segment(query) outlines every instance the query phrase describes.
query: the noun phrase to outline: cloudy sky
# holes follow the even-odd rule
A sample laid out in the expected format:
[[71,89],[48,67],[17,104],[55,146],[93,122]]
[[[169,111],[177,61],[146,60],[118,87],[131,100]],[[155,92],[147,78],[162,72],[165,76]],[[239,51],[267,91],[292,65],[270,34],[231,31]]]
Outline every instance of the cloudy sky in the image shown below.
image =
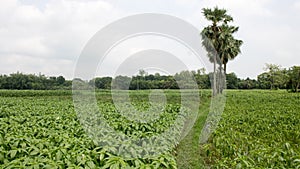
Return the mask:
[[[19,71],[25,73],[41,73],[47,76],[58,75],[62,75],[69,79],[73,78],[74,70],[77,60],[82,50],[91,37],[98,31],[106,25],[126,16],[143,13],[159,13],[171,15],[185,20],[200,30],[209,23],[202,16],[201,9],[205,7],[212,7],[216,6],[227,9],[229,14],[235,19],[233,24],[241,27],[235,37],[243,40],[242,53],[234,61],[230,61],[228,65],[228,72],[234,72],[240,77],[245,78],[247,77],[254,78],[263,71],[264,63],[272,63],[281,65],[283,67],[290,67],[294,65],[300,65],[300,58],[299,54],[300,44],[300,1],[292,0],[283,1],[267,0],[241,0],[239,1],[231,0],[118,0],[42,0],[0,0],[0,74],[8,74]],[[191,64],[195,63],[191,60]]]

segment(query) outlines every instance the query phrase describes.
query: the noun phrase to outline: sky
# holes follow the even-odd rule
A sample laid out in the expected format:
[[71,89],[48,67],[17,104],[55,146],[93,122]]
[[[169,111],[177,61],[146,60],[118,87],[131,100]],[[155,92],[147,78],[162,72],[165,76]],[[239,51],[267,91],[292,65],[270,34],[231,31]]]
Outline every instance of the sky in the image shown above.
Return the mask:
[[[79,57],[85,46],[94,35],[105,26],[119,19],[136,14],[147,13],[155,13],[166,14],[177,17],[186,21],[201,31],[201,30],[210,23],[206,21],[201,12],[202,8],[211,8],[216,6],[227,9],[228,12],[234,19],[233,25],[239,26],[239,30],[235,37],[244,41],[244,43],[241,48],[242,53],[236,57],[233,61],[229,61],[227,68],[227,72],[235,72],[239,78],[256,78],[258,74],[262,73],[266,63],[278,64],[287,68],[296,65],[300,65],[299,49],[300,47],[300,1],[292,0],[282,1],[266,0],[147,0],[44,0],[0,0],[0,74],[8,74],[17,72],[38,74],[41,73],[47,76],[57,76],[62,75],[68,79],[74,78],[74,71]],[[144,42],[138,43],[139,39],[129,44],[133,54],[142,50],[139,44],[148,45]],[[185,59],[185,62],[191,65],[194,69],[202,67],[191,59]],[[116,65],[121,63],[113,62],[119,59],[117,58],[106,60],[107,65]],[[102,75],[109,75],[109,69]]]

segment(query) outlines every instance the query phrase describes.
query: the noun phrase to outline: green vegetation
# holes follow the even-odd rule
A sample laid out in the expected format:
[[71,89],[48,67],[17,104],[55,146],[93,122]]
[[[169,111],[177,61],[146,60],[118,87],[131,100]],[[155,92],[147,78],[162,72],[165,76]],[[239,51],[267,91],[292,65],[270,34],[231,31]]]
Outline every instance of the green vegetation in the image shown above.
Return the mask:
[[[235,39],[233,35],[235,33],[238,31],[238,27],[228,25],[228,23],[233,21],[233,18],[229,15],[228,15],[226,10],[215,7],[213,10],[208,8],[203,8],[203,14],[207,20],[211,22],[211,24],[203,29],[201,33],[202,40],[202,44],[205,48],[207,52],[207,55],[214,66],[213,79],[213,89],[214,97],[218,93],[222,93],[222,84],[221,82],[223,69],[222,65],[224,65],[224,73],[226,76],[226,66],[229,60],[233,59],[241,52],[240,48],[243,42],[242,40]],[[217,74],[217,63],[219,65]]]
[[218,128],[211,137],[208,143],[201,145],[201,151],[206,163],[214,168],[300,168],[300,107],[300,95],[286,92],[287,91],[229,91],[227,94],[227,103],[221,120]]
[[202,128],[206,120],[207,115],[209,111],[210,102],[210,98],[208,97],[202,97],[202,104],[199,110],[199,114],[198,118],[193,127],[187,135],[180,143],[176,148],[176,154],[177,164],[178,168],[183,169],[200,169],[204,168],[204,162],[202,158],[202,157],[198,155],[201,154],[201,149],[199,149],[199,139]]
[[[221,120],[216,131],[212,135],[206,144],[199,144],[199,136],[207,115],[210,102],[210,91],[200,91],[202,102],[198,118],[194,126],[188,134],[174,149],[151,159],[147,158],[126,159],[113,154],[109,147],[101,147],[88,137],[81,126],[74,110],[71,91],[6,91],[0,91],[0,168],[22,168],[26,167],[33,168],[95,168],[99,167],[106,168],[150,168],[202,168],[204,164],[213,168],[300,168],[300,149],[299,145],[300,139],[300,96],[296,93],[289,93],[285,91],[262,91],[258,90],[246,91],[227,91],[227,103]],[[161,115],[164,120],[160,123],[154,123],[150,127],[144,124],[131,122],[122,118],[114,110],[112,103],[110,91],[97,91],[98,104],[100,108],[109,110],[104,112],[114,128],[135,137],[144,137],[145,130],[150,135],[161,132],[173,120],[178,109],[177,104],[180,104],[180,96],[177,90],[165,90],[167,97],[169,109]],[[140,110],[148,107],[143,98],[148,95],[150,91],[132,91],[132,100],[137,103],[136,105]],[[193,91],[189,89],[186,94]]]
[[[234,20],[225,9],[213,9],[204,8],[203,13],[205,18],[212,23],[201,31],[202,44],[205,48],[210,61],[214,64],[214,72],[207,72],[204,68],[194,71],[185,70],[172,75],[149,74],[142,69],[136,76],[97,77],[87,80],[77,79],[67,80],[62,76],[56,76],[46,77],[45,75],[25,74],[19,72],[8,75],[0,75],[0,89],[10,89],[0,91],[0,168],[108,168],[116,169],[121,168],[143,168],[147,169],[166,168],[199,169],[207,167],[212,168],[300,168],[300,97],[298,93],[300,86],[300,66],[285,68],[275,64],[266,64],[265,71],[254,79],[239,79],[234,72],[226,74],[227,62],[234,59],[241,52],[240,48],[244,41],[236,39],[233,35],[238,31],[238,27],[228,24]],[[221,121],[215,129],[219,117],[215,110],[224,108],[216,100],[222,99],[221,94],[225,88],[230,89],[276,89],[267,91],[258,90],[246,91],[227,91],[227,102]],[[196,105],[181,106],[181,94],[188,96],[190,100],[194,99],[192,95],[196,89],[193,79],[188,77],[193,77],[200,90],[200,108]],[[125,90],[130,90],[129,95],[131,103],[136,110],[130,109],[130,105],[120,99],[121,110],[117,108],[111,89],[117,90],[117,96],[123,95]],[[161,100],[149,103],[149,97],[150,91],[144,89],[164,89],[166,104]],[[90,95],[79,89],[92,89],[96,88],[97,112],[89,103]],[[79,112],[74,110],[74,106],[78,100],[72,98],[72,92],[84,93],[85,97],[76,98],[85,101]],[[189,131],[181,141],[178,137],[186,131]],[[291,93],[278,89],[284,89],[296,93]],[[197,107],[198,111],[193,111],[192,107]],[[124,133],[117,137],[116,133]],[[100,126],[105,121],[107,125]],[[155,138],[149,141],[148,137]],[[206,90],[212,88],[213,92]],[[198,116],[192,116],[196,112]],[[157,148],[162,145],[162,149]]]
[[300,87],[300,66],[295,66],[291,67],[287,72],[286,70],[288,77],[287,75],[288,80],[287,84],[287,88],[294,92],[298,92]]
[[[124,76],[118,76],[114,78],[108,77],[97,77],[89,81],[81,81],[95,87],[97,89],[109,89],[113,88],[134,90],[141,89],[179,89],[178,84],[181,84],[181,88],[190,89],[193,85],[188,84],[185,80],[181,81],[180,79],[184,79],[188,74],[193,75],[199,89],[210,89],[212,84],[210,79],[211,73],[206,73],[204,68],[194,71],[184,71],[177,73],[173,76],[169,75],[161,75],[157,73],[153,75],[151,74],[140,74],[132,77]],[[248,78],[244,79],[238,78],[235,73],[230,73],[226,74],[226,83],[227,89],[286,89],[294,92],[298,92],[300,88],[300,66],[294,66],[290,68],[282,68],[278,65],[268,63],[263,74],[258,75],[257,80]],[[56,77],[47,77],[43,75],[34,75],[30,74],[28,75],[20,73],[8,75],[0,75],[0,89],[35,90],[60,90],[65,89],[72,90],[72,81],[66,80],[62,76]],[[80,79],[75,79],[80,81]]]
[[[226,10],[216,7],[212,9],[206,8],[202,9],[204,17],[211,23],[201,31],[201,41],[214,68],[213,72],[207,72],[204,68],[194,71],[184,70],[173,75],[148,74],[145,70],[140,70],[139,74],[134,76],[98,77],[86,80],[79,79],[67,80],[62,76],[56,76],[46,77],[45,75],[25,74],[19,72],[8,75],[0,75],[0,89],[9,89],[0,91],[0,168],[31,168],[35,169],[42,168],[49,169],[62,168],[81,169],[108,168],[117,169],[121,168],[160,169],[178,168],[182,169],[221,168],[255,168],[259,169],[270,168],[293,168],[300,169],[300,97],[299,93],[300,85],[300,66],[295,65],[289,68],[283,68],[279,65],[273,64],[266,64],[265,71],[253,79],[248,78],[244,79],[238,78],[236,74],[226,72],[228,61],[237,57],[241,53],[240,49],[243,41],[233,37],[239,27],[229,25],[233,20]],[[218,104],[220,100],[225,101],[222,94],[226,87],[230,89],[272,89],[270,90],[226,90],[227,103],[220,122],[220,115],[218,110],[223,110],[223,105]],[[200,89],[200,106],[189,103],[184,107],[185,100],[180,99],[182,95],[188,96],[188,101],[199,101],[193,94]],[[162,100],[151,98],[150,89],[163,89],[165,96]],[[125,102],[121,96],[129,90],[129,102]],[[89,89],[97,91],[95,95],[80,89]],[[117,100],[112,99],[113,95],[111,89],[117,93]],[[81,93],[84,97],[72,97],[74,93]],[[96,96],[95,105],[90,104]],[[121,137],[115,133],[122,133]],[[115,101],[120,101],[118,106]],[[197,83],[195,87],[193,79]]]
[[30,89],[39,90],[63,89],[70,89],[71,86],[73,81],[67,80],[62,76],[54,77],[56,76],[47,77],[44,75],[38,74],[40,75],[28,74],[28,75],[18,72],[17,73],[13,73],[9,75],[0,75],[0,89],[11,89],[26,90]]
[[[0,91],[0,122],[1,126],[0,135],[0,168],[94,168],[176,168],[176,160],[174,151],[168,151],[151,158],[123,158],[114,154],[111,146],[100,146],[90,139],[84,131],[74,110],[71,91],[6,91]],[[160,114],[160,120],[156,122],[147,124],[143,123],[131,122],[120,115],[115,109],[112,103],[110,91],[97,91],[97,95],[99,107],[109,123],[116,130],[123,132],[132,137],[144,137],[161,132],[173,122],[179,111],[180,96],[178,91],[171,91],[165,90],[168,102],[164,112]],[[140,109],[146,109],[149,105],[142,99],[150,93],[147,91],[132,91],[131,96],[136,106]],[[102,142],[109,141],[108,137],[101,137]],[[202,96],[209,97],[209,92],[206,90]],[[194,91],[186,91],[187,94]]]

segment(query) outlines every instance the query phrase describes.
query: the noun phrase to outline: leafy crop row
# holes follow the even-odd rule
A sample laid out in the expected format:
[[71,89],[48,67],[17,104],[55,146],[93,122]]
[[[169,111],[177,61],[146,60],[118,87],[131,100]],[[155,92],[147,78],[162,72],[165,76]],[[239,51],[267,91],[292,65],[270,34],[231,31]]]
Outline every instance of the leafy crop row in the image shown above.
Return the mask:
[[224,111],[223,116],[218,128],[212,136],[209,143],[202,145],[202,150],[206,163],[214,168],[300,168],[300,98],[299,94],[294,94],[283,91],[231,91],[227,93],[227,103]]
[[[87,135],[81,124],[74,109],[70,91],[31,91],[0,91],[0,168],[173,168],[177,167],[174,149],[150,158],[123,158],[113,153],[112,146],[101,146]],[[228,91],[226,105],[222,118],[217,129],[206,144],[201,145],[201,154],[206,164],[212,168],[300,168],[300,95],[281,91]],[[96,97],[100,99],[98,105],[104,117],[113,128],[134,138],[144,138],[162,133],[178,117],[185,118],[186,114],[180,114],[180,98],[178,92],[165,91],[168,103],[160,114],[152,114],[158,116],[160,120],[146,123],[137,120],[143,118],[145,114],[138,114],[126,109],[126,105],[121,105],[125,115],[136,120],[129,120],[123,117],[115,108],[111,99],[111,95],[108,91],[96,92]],[[146,91],[140,91],[131,99],[135,101],[135,106],[138,110],[155,112],[145,100],[139,99],[150,93]],[[210,92],[201,92],[201,97],[209,98]],[[102,141],[110,143],[108,137],[101,137]],[[194,91],[185,91],[186,95]],[[188,113],[188,109],[183,111]],[[158,105],[157,109],[162,108]]]
[[[112,153],[109,146],[100,146],[90,139],[84,131],[74,110],[73,103],[70,97],[59,94],[56,96],[51,92],[45,95],[33,97],[28,97],[20,91],[11,91],[12,93],[6,91],[1,93],[6,97],[0,97],[0,124],[1,128],[0,133],[0,168],[97,168],[176,168],[176,162],[172,150],[151,158],[123,158]],[[99,103],[100,110],[102,110],[104,115],[115,129],[122,131],[130,136],[141,137],[158,133],[165,129],[176,117],[181,107],[175,104],[167,105],[166,111],[160,115],[163,120],[147,124],[135,122],[133,123],[123,118],[115,109],[109,101],[105,103]],[[36,94],[29,92],[29,96]],[[141,103],[142,108],[147,106]]]

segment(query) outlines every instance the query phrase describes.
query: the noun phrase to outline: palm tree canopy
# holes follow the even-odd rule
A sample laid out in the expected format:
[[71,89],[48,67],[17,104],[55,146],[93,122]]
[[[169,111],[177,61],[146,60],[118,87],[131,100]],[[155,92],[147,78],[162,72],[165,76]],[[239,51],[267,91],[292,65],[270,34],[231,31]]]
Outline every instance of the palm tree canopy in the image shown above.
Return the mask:
[[221,44],[222,44],[219,52],[220,60],[225,64],[230,60],[234,59],[241,51],[240,48],[243,42],[242,40],[235,39],[232,34],[238,31],[238,27],[230,26],[226,25],[222,25],[221,28],[222,29],[219,40]]
[[210,25],[204,28],[201,33],[202,39],[202,44],[208,52],[208,57],[212,63],[214,55],[217,55],[217,64],[227,64],[228,60],[233,60],[240,52],[241,54],[240,47],[243,42],[240,40],[234,38],[232,35],[238,31],[239,27],[227,25],[229,24],[227,23],[233,21],[233,18],[227,14],[225,9],[220,9],[216,7],[213,9],[204,8],[202,12],[207,20],[211,21],[213,25]]
[[227,10],[223,9],[219,9],[218,7],[215,7],[213,10],[208,8],[204,8],[202,12],[207,20],[212,21],[213,25],[216,26],[217,26],[218,23],[223,23],[227,24],[229,22],[233,21],[233,19],[230,15],[226,14]]

